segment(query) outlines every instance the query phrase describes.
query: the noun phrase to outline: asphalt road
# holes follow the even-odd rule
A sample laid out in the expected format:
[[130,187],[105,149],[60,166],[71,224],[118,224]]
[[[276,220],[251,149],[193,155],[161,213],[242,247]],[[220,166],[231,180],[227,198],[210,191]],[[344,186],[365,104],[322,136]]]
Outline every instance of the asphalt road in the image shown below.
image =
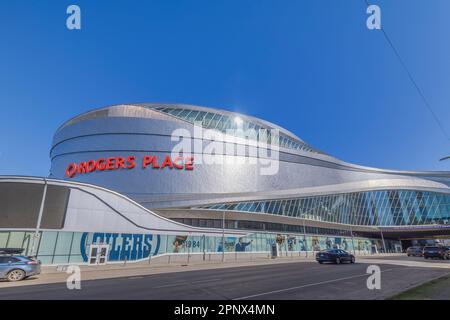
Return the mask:
[[150,299],[175,300],[188,299],[192,300],[227,299],[383,299],[399,293],[412,286],[431,279],[449,273],[447,269],[407,267],[394,265],[379,265],[381,269],[381,290],[371,290],[367,289],[366,281],[369,276],[366,271],[369,264],[360,263],[335,265],[329,264],[320,265],[314,262],[282,263],[283,264],[191,271],[97,280],[82,281],[80,290],[68,290],[65,283],[13,287],[0,289],[0,299]]

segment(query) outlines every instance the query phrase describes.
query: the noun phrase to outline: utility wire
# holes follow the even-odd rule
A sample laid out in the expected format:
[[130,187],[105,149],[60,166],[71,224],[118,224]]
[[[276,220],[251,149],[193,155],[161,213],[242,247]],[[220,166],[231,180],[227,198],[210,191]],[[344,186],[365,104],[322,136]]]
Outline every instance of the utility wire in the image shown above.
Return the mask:
[[[447,141],[450,141],[450,137],[447,133],[444,127],[434,111],[429,103],[420,87],[418,85],[399,53],[382,25],[380,30],[381,30],[384,37],[395,54],[406,73],[407,73],[408,77],[417,91],[423,102],[431,114]],[[364,0],[367,6],[371,6],[369,5],[368,0]]]

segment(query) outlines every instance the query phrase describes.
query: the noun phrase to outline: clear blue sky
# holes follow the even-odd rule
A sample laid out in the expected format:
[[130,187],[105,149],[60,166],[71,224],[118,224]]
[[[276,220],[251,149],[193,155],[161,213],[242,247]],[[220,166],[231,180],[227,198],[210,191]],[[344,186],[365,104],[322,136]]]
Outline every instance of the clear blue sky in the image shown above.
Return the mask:
[[[107,105],[131,102],[178,102],[224,108],[263,118],[285,127],[312,145],[346,161],[369,166],[397,169],[450,170],[450,161],[438,162],[439,158],[450,154],[450,143],[440,131],[380,31],[371,31],[366,28],[366,6],[364,0],[328,1],[278,0],[100,1],[87,0],[29,1],[16,0],[0,2],[0,97],[2,113],[0,119],[0,174],[47,175],[50,165],[48,153],[54,131],[64,121],[82,112]],[[448,22],[450,0],[410,1],[370,1],[381,6],[382,23],[446,130],[450,134],[450,26]],[[65,27],[66,9],[69,4],[78,4],[82,11],[82,31],[70,31]]]

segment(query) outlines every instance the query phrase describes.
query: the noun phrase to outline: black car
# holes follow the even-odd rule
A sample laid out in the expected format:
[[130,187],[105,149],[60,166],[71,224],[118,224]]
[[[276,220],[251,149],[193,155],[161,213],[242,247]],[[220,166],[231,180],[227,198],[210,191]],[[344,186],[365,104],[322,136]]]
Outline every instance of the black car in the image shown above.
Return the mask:
[[449,259],[450,257],[450,249],[449,247],[441,246],[425,246],[423,250],[423,255],[425,259],[432,258]]
[[406,253],[408,257],[411,256],[419,256],[419,257],[423,256],[423,247],[417,246],[407,247]]
[[355,263],[355,257],[351,254],[341,249],[329,249],[331,250],[326,250],[318,252],[316,255],[316,261],[317,261],[321,264],[324,262],[332,262],[338,264],[342,262],[346,262]]

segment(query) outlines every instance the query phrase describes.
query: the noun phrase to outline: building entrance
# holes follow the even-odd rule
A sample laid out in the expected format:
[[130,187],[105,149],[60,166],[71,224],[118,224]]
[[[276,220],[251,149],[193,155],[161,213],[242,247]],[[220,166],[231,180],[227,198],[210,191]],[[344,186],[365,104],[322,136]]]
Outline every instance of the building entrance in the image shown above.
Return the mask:
[[109,245],[101,244],[93,244],[95,245],[90,245],[89,254],[90,252],[89,259],[89,261],[88,259],[90,265],[105,265],[107,262],[108,255],[109,249]]

